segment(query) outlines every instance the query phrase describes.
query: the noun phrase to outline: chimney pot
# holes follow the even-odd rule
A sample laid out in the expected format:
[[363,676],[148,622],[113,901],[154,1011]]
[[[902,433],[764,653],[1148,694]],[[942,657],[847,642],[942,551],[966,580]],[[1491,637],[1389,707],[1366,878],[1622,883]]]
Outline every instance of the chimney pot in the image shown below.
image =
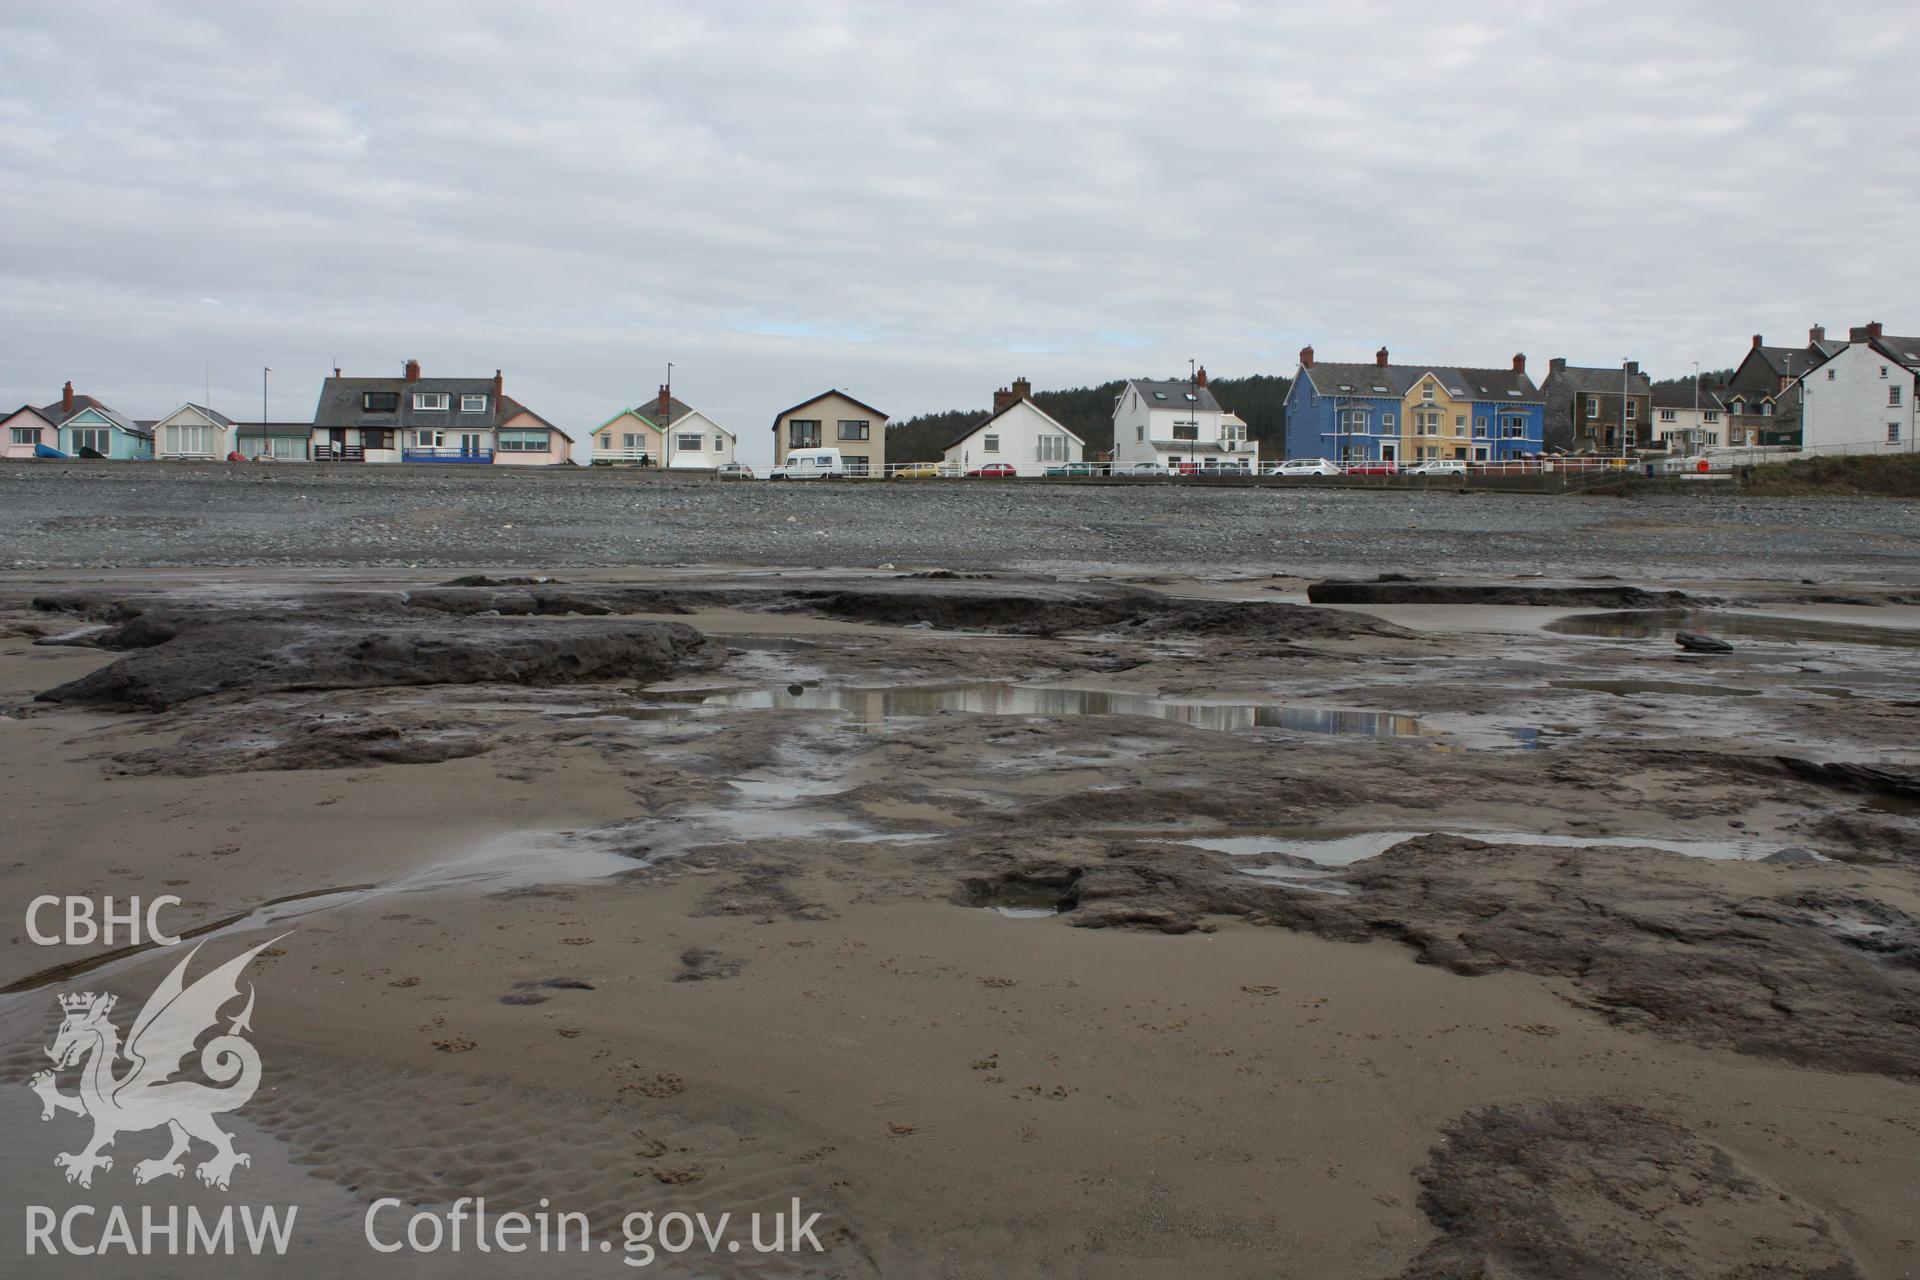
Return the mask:
[[1883,334],[1883,327],[1881,322],[1877,321],[1872,321],[1867,326],[1868,337],[1876,340],[1881,338]]
[[333,372],[335,378],[338,378],[342,376],[342,370],[340,366],[335,366]]
[[1197,370],[1195,379],[1197,387],[1204,388],[1208,385],[1208,376],[1204,366],[1200,366]]
[[72,414],[74,399],[73,383],[69,380],[64,384],[62,400],[63,413]]
[[1030,380],[1024,377],[1013,380],[1010,390],[1013,397],[1017,400],[1030,400],[1032,396],[1032,390]]
[[1517,353],[1513,356],[1512,363],[1512,370],[1517,374],[1524,374],[1526,371],[1526,357],[1524,353]]
[[1376,363],[1378,367],[1385,368],[1389,362],[1389,353],[1387,348],[1383,345],[1376,353]]
[[1755,333],[1752,337],[1752,347],[1756,349],[1760,348],[1763,344],[1763,335]]
[[410,359],[405,362],[404,369],[405,382],[417,382],[421,375],[421,367],[417,359]]
[[1302,348],[1299,353],[1299,362],[1302,368],[1311,369],[1314,363],[1314,348],[1310,345]]
[[1005,386],[995,391],[993,397],[993,412],[997,414],[1005,410],[1014,402],[1015,397],[1010,389]]

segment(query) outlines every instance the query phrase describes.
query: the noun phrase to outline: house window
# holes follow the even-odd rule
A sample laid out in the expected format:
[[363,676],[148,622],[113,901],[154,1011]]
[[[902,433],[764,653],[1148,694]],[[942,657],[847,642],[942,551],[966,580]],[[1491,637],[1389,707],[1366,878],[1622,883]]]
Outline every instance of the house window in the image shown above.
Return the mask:
[[869,474],[869,457],[864,455],[846,455],[842,458],[846,473],[849,477],[862,477]]
[[538,429],[510,429],[500,431],[498,438],[498,449],[503,452],[547,452],[550,444],[550,432]]
[[1442,415],[1438,410],[1421,410],[1416,413],[1416,431],[1418,435],[1427,436],[1439,436],[1441,427]]
[[485,412],[487,405],[487,396],[483,394],[462,394],[461,399],[461,413],[474,413]]
[[821,447],[821,422],[817,420],[807,420],[789,419],[789,447],[796,448]]
[[1625,409],[1625,416],[1630,421],[1634,420],[1637,415],[1637,402],[1630,398],[1626,400]]
[[1774,408],[1772,401],[1768,401],[1761,404],[1760,409],[1762,416],[1772,416]]
[[1476,416],[1475,421],[1475,433],[1476,437],[1486,437],[1488,428],[1488,419],[1483,416]]
[[1144,441],[1144,425],[1136,425],[1136,441],[1140,442]]
[[15,445],[35,445],[39,443],[41,433],[39,428],[27,427],[12,427],[11,432],[11,442]]
[[166,429],[166,451],[173,454],[194,455],[209,455],[212,449],[211,429],[203,426],[173,425]]
[[1382,424],[1384,430],[1391,430],[1395,424],[1396,415],[1390,411],[1382,414]]
[[623,451],[631,454],[645,451],[646,439],[644,433],[623,433],[621,438]]
[[1720,414],[1716,411],[1706,411],[1703,415],[1704,422],[1709,423],[1718,423]]
[[837,438],[842,441],[867,441],[870,437],[870,423],[866,420],[840,420],[837,425]]
[[1672,422],[1676,421],[1677,411],[1669,408],[1662,408],[1659,412],[1660,421],[1665,422]]
[[1887,425],[1887,442],[1891,444],[1896,444],[1900,442],[1900,424],[1897,422],[1889,422]]
[[1717,446],[1720,442],[1720,433],[1716,432],[1707,432],[1705,435],[1705,443],[1709,446]]
[[1432,401],[1435,397],[1435,388],[1431,385],[1424,385],[1422,388],[1422,399],[1428,401]]
[[1059,434],[1044,434],[1038,437],[1038,448],[1039,460],[1044,462],[1055,461],[1065,461],[1068,455],[1067,437]]
[[1888,366],[1883,365],[1879,367],[1879,377],[1883,379],[1888,378]]
[[376,392],[370,391],[363,393],[362,400],[363,410],[370,412],[392,413],[398,411],[400,399],[399,392]]
[[242,436],[237,443],[238,451],[244,456],[252,458],[267,457],[280,461],[306,461],[308,441],[304,437],[288,436]]
[[1340,421],[1340,428],[1343,432],[1351,434],[1367,434],[1370,430],[1370,414],[1368,410],[1360,409],[1341,410]]
[[1589,419],[1597,419],[1599,411],[1599,401],[1597,396],[1590,396],[1586,398],[1586,417]]
[[703,437],[699,434],[691,434],[681,433],[676,435],[675,444],[676,449],[683,452],[701,452]]
[[413,440],[413,448],[438,448],[445,443],[447,433],[439,430],[416,430],[411,433]]
[[386,429],[361,429],[361,441],[363,449],[379,449],[383,450],[392,448],[394,432]]
[[997,434],[991,434],[983,437],[982,452],[998,454],[999,450],[1000,438]]
[[610,450],[612,446],[612,432],[602,434],[597,437],[598,447],[604,450]]
[[82,449],[89,449],[107,455],[111,448],[111,428],[75,428],[72,432],[72,442],[75,453]]
[[1898,385],[1890,385],[1888,389],[1888,407],[1900,407],[1902,403],[1902,388]]
[[1172,423],[1172,438],[1176,440],[1197,441],[1199,436],[1198,422],[1190,421]]
[[1836,379],[1836,371],[1830,367],[1827,373],[1827,380],[1832,381]]
[[713,452],[720,454],[725,452],[725,438],[717,435],[713,437]]
[[1454,434],[1457,436],[1465,435],[1466,431],[1466,415],[1455,415],[1454,426]]
[[445,411],[449,408],[450,397],[448,393],[438,393],[416,392],[413,397],[413,408],[417,411]]

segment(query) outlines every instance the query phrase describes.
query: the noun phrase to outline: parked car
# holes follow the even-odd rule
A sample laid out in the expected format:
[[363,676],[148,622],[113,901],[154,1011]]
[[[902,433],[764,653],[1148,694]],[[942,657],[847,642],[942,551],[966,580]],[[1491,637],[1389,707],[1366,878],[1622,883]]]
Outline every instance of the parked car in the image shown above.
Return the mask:
[[1017,469],[1010,463],[1001,462],[988,464],[965,473],[970,477],[1001,478],[1017,476]]
[[897,480],[911,480],[937,478],[942,474],[940,463],[922,462],[904,465],[894,471],[891,478]]
[[1295,458],[1275,463],[1266,474],[1278,476],[1337,476],[1343,473],[1338,465],[1325,458]]
[[1111,474],[1122,476],[1165,476],[1171,474],[1167,465],[1155,460],[1146,460],[1129,463],[1116,463],[1112,465]]
[[1391,460],[1361,460],[1344,464],[1342,474],[1366,475],[1385,474],[1397,474],[1399,470],[1398,462]]
[[749,465],[735,461],[720,464],[716,469],[716,475],[722,479],[752,480],[756,474]]
[[1183,474],[1208,477],[1241,476],[1251,474],[1246,466],[1236,461],[1209,460],[1199,463],[1183,464]]
[[836,448],[804,448],[790,450],[785,460],[771,469],[768,478],[772,480],[795,480],[845,478],[847,472],[840,450]]
[[1405,474],[1412,476],[1439,476],[1444,475],[1465,476],[1468,470],[1467,463],[1461,460],[1448,460],[1434,459],[1418,463],[1408,468]]
[[1047,467],[1044,475],[1050,478],[1075,477],[1089,477],[1101,474],[1100,465],[1090,462],[1078,461]]

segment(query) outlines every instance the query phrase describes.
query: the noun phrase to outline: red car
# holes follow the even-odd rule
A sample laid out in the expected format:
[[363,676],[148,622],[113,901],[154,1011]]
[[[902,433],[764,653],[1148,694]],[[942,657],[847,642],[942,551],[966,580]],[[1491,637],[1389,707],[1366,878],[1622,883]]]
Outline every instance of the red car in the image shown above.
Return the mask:
[[1002,462],[990,464],[971,470],[966,473],[969,477],[1014,477],[1017,473],[1016,468],[1011,464]]

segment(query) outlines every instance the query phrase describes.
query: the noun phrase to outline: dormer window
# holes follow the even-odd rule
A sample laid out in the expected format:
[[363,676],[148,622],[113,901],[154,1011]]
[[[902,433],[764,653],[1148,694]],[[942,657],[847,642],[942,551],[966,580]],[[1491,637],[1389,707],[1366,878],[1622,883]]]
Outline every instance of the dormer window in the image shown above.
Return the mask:
[[413,398],[413,408],[417,411],[446,411],[449,407],[449,393],[439,393],[415,392]]
[[485,394],[463,394],[461,398],[461,413],[481,413],[486,411],[488,398]]
[[1435,389],[1430,383],[1422,386],[1422,399],[1429,401],[1435,399]]
[[362,394],[362,406],[364,411],[373,412],[391,413],[398,411],[400,398],[398,392],[383,392],[369,391]]

